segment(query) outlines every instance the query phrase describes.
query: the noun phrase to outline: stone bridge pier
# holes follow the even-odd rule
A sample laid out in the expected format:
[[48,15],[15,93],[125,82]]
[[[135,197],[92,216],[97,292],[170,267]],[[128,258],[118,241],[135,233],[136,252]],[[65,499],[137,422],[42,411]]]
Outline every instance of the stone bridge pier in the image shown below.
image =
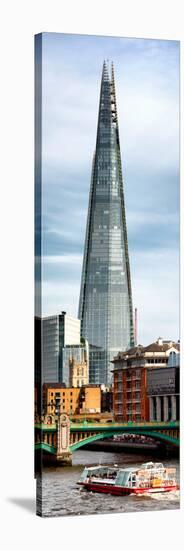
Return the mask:
[[56,448],[57,448],[56,453],[56,459],[58,466],[59,464],[63,465],[66,464],[71,465],[72,463],[72,454],[69,447],[70,445],[70,420],[68,415],[66,414],[61,414],[58,416],[57,423],[56,441],[57,445]]

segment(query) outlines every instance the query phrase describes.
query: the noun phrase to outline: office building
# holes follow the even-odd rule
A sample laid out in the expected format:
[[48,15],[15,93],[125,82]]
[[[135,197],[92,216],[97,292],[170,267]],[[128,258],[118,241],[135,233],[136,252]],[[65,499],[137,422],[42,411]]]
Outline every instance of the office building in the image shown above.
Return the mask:
[[89,341],[89,379],[91,383],[108,385],[112,377],[111,372],[112,368],[111,361],[118,351],[130,348],[134,343],[134,336],[132,302],[131,282],[128,247],[123,179],[122,175],[120,146],[113,65],[110,73],[107,65],[104,61],[102,76],[96,146],[93,162],[84,254],[79,305],[79,317],[81,321],[81,335]]
[[[180,382],[180,371],[179,366],[180,354],[176,354],[175,352],[171,352],[168,361],[168,366],[165,368],[150,368],[147,375],[147,393],[149,400],[149,417],[150,421],[174,421],[179,420],[179,404],[180,388],[179,390]],[[173,362],[175,363],[173,367]]]
[[74,318],[66,314],[66,312],[62,312],[61,314],[43,318],[42,323],[42,341],[43,345],[42,360],[42,382],[63,382],[63,347],[69,345],[80,345],[80,320]]

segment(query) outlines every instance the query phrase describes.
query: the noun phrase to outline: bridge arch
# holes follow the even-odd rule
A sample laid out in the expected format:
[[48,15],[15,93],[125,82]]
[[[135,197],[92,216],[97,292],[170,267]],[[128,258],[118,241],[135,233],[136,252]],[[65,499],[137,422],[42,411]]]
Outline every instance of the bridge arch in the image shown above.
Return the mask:
[[[122,431],[119,432],[115,431],[116,432],[112,431],[113,432],[103,433],[94,433],[94,434],[80,440],[76,441],[77,442],[70,445],[70,450],[73,452],[90,443],[101,440],[102,439],[109,438],[115,435],[121,435]],[[151,432],[140,430],[140,432],[136,430],[135,435],[144,435],[158,441],[163,441],[166,443],[171,444],[177,446],[179,446],[179,439],[173,437],[166,433],[150,431]],[[134,433],[131,429],[131,434],[135,434]]]
[[40,443],[36,443],[35,446],[35,450],[41,450],[45,452],[50,454],[54,454],[55,456],[56,452],[57,448],[53,446],[47,443],[42,442]]

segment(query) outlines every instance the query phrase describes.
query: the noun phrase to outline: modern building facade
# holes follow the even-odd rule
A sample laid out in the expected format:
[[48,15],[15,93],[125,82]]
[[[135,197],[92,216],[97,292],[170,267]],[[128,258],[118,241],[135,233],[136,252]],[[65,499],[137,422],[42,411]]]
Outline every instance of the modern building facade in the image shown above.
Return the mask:
[[176,358],[179,354],[179,344],[171,341],[165,341],[160,338],[157,341],[145,347],[139,345],[124,352],[120,352],[113,360],[114,366],[113,377],[114,375],[114,394],[113,407],[115,419],[126,422],[131,421],[147,421],[153,418],[152,404],[148,392],[148,377],[154,380],[154,391],[158,371],[159,373],[159,379],[165,380],[165,389],[170,383],[170,378],[172,367],[168,367],[174,354]]
[[67,345],[80,345],[80,320],[69,316],[64,311],[61,314],[43,318],[42,323],[42,341],[43,345],[42,356],[42,382],[57,382],[63,382],[63,347]]
[[99,111],[96,146],[93,162],[84,254],[79,305],[79,317],[81,321],[81,335],[89,341],[89,379],[91,383],[102,384],[109,384],[112,377],[111,373],[112,367],[110,362],[118,351],[130,348],[134,343],[132,300],[131,284],[126,223],[124,195],[119,136],[113,65],[110,73],[104,61],[102,76]]
[[171,361],[168,361],[168,367],[163,369],[159,368],[149,369],[147,379],[147,392],[149,399],[150,421],[174,421],[179,420],[179,398],[180,394],[179,383],[179,361],[177,366],[171,366]]

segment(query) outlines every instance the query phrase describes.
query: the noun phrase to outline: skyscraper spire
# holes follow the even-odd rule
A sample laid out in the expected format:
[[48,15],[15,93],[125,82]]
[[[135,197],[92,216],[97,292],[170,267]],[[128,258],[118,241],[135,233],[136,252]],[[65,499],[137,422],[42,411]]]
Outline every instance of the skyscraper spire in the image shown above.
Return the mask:
[[91,383],[109,383],[111,379],[111,359],[121,350],[125,350],[134,344],[133,316],[130,271],[123,185],[116,99],[115,89],[114,68],[112,63],[110,75],[106,60],[103,64],[96,145],[93,163],[87,223],[79,308],[79,316],[81,320],[82,334],[89,342],[90,348],[90,355],[89,374]]

